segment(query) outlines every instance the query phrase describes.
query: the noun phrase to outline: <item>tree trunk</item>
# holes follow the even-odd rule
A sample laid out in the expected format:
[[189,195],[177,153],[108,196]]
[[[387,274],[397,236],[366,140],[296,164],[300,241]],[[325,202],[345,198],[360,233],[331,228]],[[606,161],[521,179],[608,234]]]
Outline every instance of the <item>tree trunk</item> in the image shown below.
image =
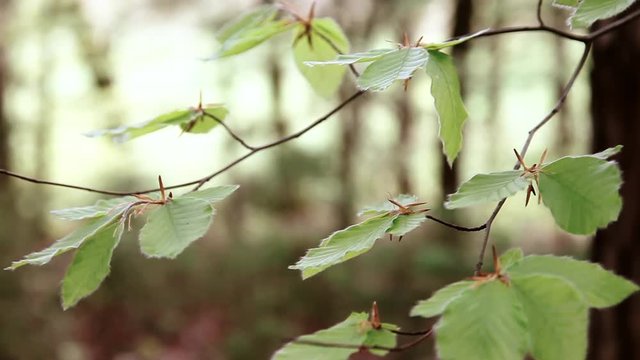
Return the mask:
[[[600,38],[594,43],[593,52],[594,67],[591,73],[592,90],[593,138],[593,149],[598,150],[618,144],[624,145],[623,151],[617,158],[623,173],[624,182],[621,190],[624,201],[622,213],[617,221],[604,230],[597,233],[592,245],[592,260],[596,261],[619,274],[636,282],[640,282],[640,213],[640,163],[637,158],[640,153],[640,73],[637,68],[640,63],[640,21],[636,20]],[[590,333],[590,345],[589,360],[633,359],[640,359],[640,296],[635,295],[612,309],[593,312]],[[603,26],[606,21],[593,26],[597,28]],[[640,9],[640,3],[631,8]]]

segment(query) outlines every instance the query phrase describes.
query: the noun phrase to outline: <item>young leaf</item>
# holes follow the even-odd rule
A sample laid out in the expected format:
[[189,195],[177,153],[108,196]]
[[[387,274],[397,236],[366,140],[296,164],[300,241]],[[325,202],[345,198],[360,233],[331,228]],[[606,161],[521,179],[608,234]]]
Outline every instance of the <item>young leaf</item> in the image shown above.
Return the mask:
[[306,279],[319,273],[331,266],[341,263],[366,252],[372,248],[376,240],[384,235],[399,215],[383,214],[368,219],[360,223],[334,233],[320,242],[319,247],[308,250],[305,256],[300,259],[295,265],[289,266],[289,269],[298,270],[302,271],[302,278]]
[[617,154],[622,150],[623,146],[621,145],[617,145],[617,146],[609,148],[606,149],[600,152],[590,155],[585,155],[588,156],[595,157],[604,160],[606,160],[613,156]]
[[433,43],[425,44],[423,47],[428,50],[440,50],[449,47],[455,46],[470,40],[481,35],[486,32],[491,30],[487,28],[476,32],[472,34],[455,39],[450,40],[438,43]]
[[584,302],[580,293],[567,281],[559,277],[539,274],[522,276],[513,276],[512,285],[517,293],[527,317],[527,327],[531,338],[530,351],[536,360],[580,360],[586,358],[587,342],[588,308]]
[[[307,335],[302,336],[286,345],[271,356],[271,360],[296,360],[303,359],[326,360],[347,360],[351,354],[359,352],[359,346],[380,346],[392,348],[396,346],[396,335],[387,329],[398,329],[394,324],[383,324],[381,329],[373,329],[368,321],[368,313],[352,313],[346,320],[330,328]],[[353,348],[324,346],[321,344],[338,344],[348,346],[353,346]],[[380,350],[373,350],[375,354],[381,356],[385,355],[388,351]]]
[[335,59],[326,61],[306,61],[305,65],[312,67],[314,66],[331,65],[348,65],[356,63],[371,62],[380,59],[384,55],[393,52],[397,51],[397,49],[375,49],[364,52],[349,54],[342,54],[338,55]]
[[401,214],[394,219],[392,226],[386,231],[391,235],[401,237],[420,226],[426,219],[425,215],[419,212],[418,213],[408,214]]
[[305,31],[304,25],[298,25],[298,29],[294,32],[295,36],[294,49],[294,56],[295,62],[299,70],[318,94],[325,97],[329,97],[337,91],[342,81],[343,76],[346,70],[343,66],[331,65],[318,68],[312,68],[304,64],[310,60],[323,61],[334,59],[339,53],[347,53],[349,50],[349,42],[339,25],[332,18],[322,18],[320,19],[314,19],[311,24],[311,31],[309,36],[302,35]]
[[453,162],[457,156],[462,146],[462,132],[465,121],[468,115],[461,98],[460,86],[456,68],[454,62],[450,56],[438,51],[429,51],[429,60],[426,67],[426,72],[432,78],[431,89],[431,93],[434,99],[439,121],[439,136],[443,145],[443,151],[447,157],[449,165],[452,166]]
[[205,112],[215,117],[219,120],[224,120],[228,113],[228,111],[223,105],[213,104],[200,108],[193,108],[173,111],[159,116],[145,122],[130,126],[122,126],[112,129],[98,130],[85,134],[91,137],[108,136],[117,142],[122,142],[130,140],[137,137],[142,136],[169,126],[176,125],[180,126],[185,132],[198,133],[205,133],[209,131],[214,127],[218,125],[218,122],[205,115]]
[[503,270],[507,270],[513,265],[517,263],[524,258],[523,250],[519,248],[512,248],[502,254],[499,258],[500,263]]
[[264,5],[247,14],[225,26],[216,36],[221,43],[221,48],[213,58],[219,58],[238,54],[246,51],[258,45],[276,35],[289,29],[293,25],[285,20],[275,20],[278,11],[273,5]]
[[240,185],[223,185],[209,188],[197,191],[187,193],[176,198],[177,199],[187,198],[191,198],[203,200],[211,204],[211,205],[224,199],[230,195],[238,189]]
[[429,299],[420,301],[411,309],[410,316],[419,316],[427,318],[437,316],[443,313],[449,304],[460,296],[465,292],[472,289],[474,282],[472,281],[460,281],[449,285],[435,292]]
[[453,300],[446,308],[441,318],[435,326],[437,357],[444,360],[453,359],[482,359],[486,360],[523,359],[527,349],[527,340],[526,318],[520,302],[512,288],[498,280],[491,280],[472,287]]
[[58,240],[49,247],[40,251],[29,254],[21,260],[12,262],[14,263],[4,270],[13,270],[25,265],[44,265],[51,261],[52,258],[56,256],[79,247],[88,239],[106,227],[114,223],[124,212],[125,208],[122,208],[117,211],[110,212],[106,215],[90,221],[89,223],[79,228],[70,234]]
[[619,189],[622,183],[621,174],[617,164],[591,156],[582,156],[580,157],[565,157],[544,166],[540,172],[539,189],[544,203],[550,210],[556,222],[562,229],[575,234],[592,234],[599,228],[605,227],[611,222],[617,219],[622,206],[622,200],[619,194]]
[[125,207],[132,202],[136,201],[136,198],[132,196],[126,196],[124,197],[120,197],[107,200],[102,199],[97,201],[95,205],[88,206],[54,210],[50,211],[50,213],[64,220],[80,220],[99,217],[107,215],[111,211],[118,211],[121,207]]
[[522,176],[522,171],[506,171],[502,172],[476,175],[466,182],[462,184],[456,193],[449,195],[447,201],[444,205],[446,209],[453,209],[467,207],[487,202],[498,201],[515,194],[520,191],[525,189],[529,184],[529,180]]
[[582,0],[577,7],[570,19],[571,27],[580,28],[586,28],[592,25],[596,21],[612,17],[619,14],[625,10],[636,1],[634,0]]
[[150,212],[146,223],[141,230],[139,239],[142,252],[149,257],[157,257],[174,258],[178,255],[191,243],[204,235],[212,222],[214,211],[209,202],[195,198],[184,197],[171,200]]
[[[377,204],[365,207],[358,212],[357,216],[370,215],[375,215],[387,213],[397,209],[397,206],[387,200]],[[394,201],[404,206],[413,203],[417,202],[418,198],[414,195],[406,194],[401,194],[393,198]]]
[[539,274],[558,276],[572,284],[582,295],[587,304],[591,307],[602,308],[614,306],[639,289],[637,285],[604,269],[598,264],[573,259],[568,257],[540,256],[533,255],[526,257],[508,269],[508,273],[512,276],[520,275]]
[[77,304],[77,302],[86,297],[95,291],[106,277],[110,270],[110,263],[113,251],[118,244],[124,230],[124,223],[109,225],[90,237],[79,247],[74,256],[73,260],[69,266],[63,280],[61,294],[63,310],[65,310]]
[[358,87],[363,90],[380,91],[384,91],[394,82],[398,80],[405,80],[411,78],[416,70],[426,64],[428,59],[428,54],[426,50],[422,48],[401,48],[396,51],[387,53],[369,65],[357,80]]

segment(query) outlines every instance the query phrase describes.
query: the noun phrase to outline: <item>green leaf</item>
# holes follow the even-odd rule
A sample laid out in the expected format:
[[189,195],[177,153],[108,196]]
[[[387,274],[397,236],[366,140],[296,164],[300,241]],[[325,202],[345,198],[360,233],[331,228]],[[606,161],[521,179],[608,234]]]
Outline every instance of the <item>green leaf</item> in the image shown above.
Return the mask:
[[419,316],[427,318],[437,316],[443,313],[449,304],[460,296],[465,292],[472,289],[474,282],[472,281],[460,281],[449,285],[435,292],[429,299],[420,301],[411,309],[410,316]]
[[106,227],[114,223],[122,214],[125,209],[123,208],[116,211],[110,212],[106,215],[93,220],[63,238],[58,240],[49,247],[40,251],[29,254],[21,260],[12,262],[14,263],[4,270],[14,270],[24,265],[36,265],[40,266],[48,263],[56,256],[80,247],[85,241]]
[[229,196],[239,188],[239,185],[223,185],[187,193],[176,198],[177,199],[187,198],[191,198],[203,200],[211,204],[213,204],[222,200]]
[[330,65],[317,68],[312,68],[304,64],[310,60],[321,61],[333,60],[339,53],[345,53],[349,51],[349,42],[339,25],[332,18],[322,18],[312,20],[310,37],[304,35],[305,27],[299,24],[296,32],[295,30],[294,55],[295,62],[299,70],[318,94],[325,97],[329,97],[337,91],[341,83],[346,69],[338,65]]
[[597,153],[590,155],[585,155],[588,156],[595,157],[604,160],[606,160],[613,156],[617,154],[622,150],[623,146],[621,145],[617,145],[617,146],[606,149],[598,153]]
[[617,219],[622,206],[622,200],[619,194],[619,189],[622,183],[621,174],[617,164],[591,156],[584,156],[580,157],[565,157],[544,166],[541,170],[539,178],[539,189],[544,203],[550,210],[557,224],[566,231],[576,234],[592,234],[599,228],[605,227],[611,222]]
[[523,359],[527,348],[526,320],[522,306],[513,288],[497,280],[492,280],[477,285],[466,291],[451,302],[446,308],[441,318],[435,326],[437,357],[442,360],[455,359],[481,359],[486,360]]
[[305,256],[300,259],[295,265],[289,266],[289,269],[298,270],[302,271],[302,278],[306,279],[319,273],[331,266],[341,263],[366,252],[372,248],[376,240],[385,234],[387,230],[391,227],[398,215],[382,214],[366,220],[360,223],[334,233],[323,240],[317,248],[313,248],[308,250]]
[[619,14],[625,10],[636,1],[634,0],[582,0],[571,17],[570,22],[572,26],[577,28],[581,27],[585,28],[591,26],[595,21],[612,17]]
[[124,223],[119,224],[112,224],[102,229],[87,239],[77,250],[72,261],[67,270],[62,285],[61,297],[63,309],[65,310],[75,305],[81,300],[97,290],[100,285],[110,272],[110,262],[112,257],[113,251],[118,244],[124,230]]
[[212,222],[214,211],[208,202],[200,199],[186,197],[174,199],[150,212],[146,223],[140,232],[140,243],[142,252],[149,257],[157,257],[174,258],[178,255],[191,243],[204,235]]
[[132,196],[126,196],[124,197],[120,197],[107,200],[102,199],[97,201],[94,205],[88,206],[54,210],[50,211],[50,213],[64,220],[80,220],[99,217],[107,215],[111,210],[116,211],[137,200]]
[[397,51],[397,49],[374,49],[368,51],[350,54],[342,54],[338,55],[335,59],[326,61],[306,61],[305,65],[312,67],[314,66],[333,65],[348,65],[356,63],[371,62],[380,59],[384,55],[393,52]]
[[491,29],[487,28],[476,32],[475,33],[454,39],[438,43],[433,43],[425,44],[423,47],[428,50],[440,50],[449,47],[455,46],[470,40],[481,35],[490,30]]
[[498,201],[513,195],[522,190],[526,189],[529,184],[529,180],[522,176],[522,171],[506,171],[502,172],[476,175],[466,182],[462,184],[456,193],[449,195],[447,201],[444,205],[446,209],[453,209],[467,207],[488,202]]
[[[394,204],[387,200],[386,201],[377,204],[365,207],[358,212],[357,216],[370,215],[375,215],[387,213],[391,211],[398,209]],[[418,201],[418,199],[415,195],[405,194],[401,194],[393,198],[393,200],[404,206]]]
[[637,285],[604,269],[600,265],[584,261],[580,261],[567,257],[545,256],[535,256],[528,256],[508,269],[508,274],[514,276],[518,275],[539,274],[551,275],[561,277],[573,285],[582,295],[587,304],[591,307],[602,308],[614,306],[639,289]]
[[180,126],[185,132],[198,133],[204,133],[209,131],[214,127],[218,125],[218,122],[204,115],[205,112],[217,117],[220,120],[224,120],[229,111],[222,105],[218,104],[210,104],[201,109],[193,108],[173,111],[159,116],[144,122],[130,126],[122,126],[112,129],[98,130],[85,134],[90,137],[108,136],[117,142],[123,142],[151,133],[169,126]]
[[524,256],[522,249],[518,248],[512,248],[502,254],[499,258],[500,263],[503,271],[508,269],[515,264],[522,260]]
[[574,8],[578,6],[580,1],[581,0],[554,0],[552,4],[553,5],[557,7],[565,7]]
[[390,235],[401,237],[420,226],[422,222],[426,221],[425,213],[415,213],[413,214],[401,214],[397,216],[392,225],[387,231]]
[[536,360],[577,360],[586,359],[588,318],[588,308],[584,302],[580,293],[568,282],[562,278],[554,276],[537,274],[536,275],[514,276],[511,283],[517,293],[527,317],[528,327],[530,338],[530,352]]
[[[330,328],[307,335],[302,336],[279,349],[270,359],[275,360],[297,360],[302,359],[325,360],[347,360],[351,354],[359,352],[358,346],[382,346],[391,348],[396,346],[396,335],[387,329],[397,329],[396,325],[384,324],[382,329],[377,330],[372,328],[368,320],[368,313],[352,313],[346,320]],[[355,348],[344,348],[325,346],[320,344],[339,344],[347,346],[352,346]],[[382,356],[388,352],[383,350],[373,350],[374,354]],[[305,340],[314,344],[304,344]]]
[[358,87],[363,90],[380,91],[385,91],[394,81],[409,79],[417,69],[425,65],[428,59],[428,54],[426,50],[422,48],[403,48],[396,51],[387,53],[369,65],[357,80]]
[[460,89],[460,85],[455,65],[451,57],[438,51],[429,51],[429,60],[426,67],[426,72],[432,78],[431,89],[431,93],[434,99],[439,121],[439,135],[443,145],[443,151],[447,157],[449,165],[452,166],[453,162],[457,156],[462,146],[462,140],[463,136],[462,132],[465,121],[468,116],[461,97]]
[[272,5],[264,5],[226,25],[216,36],[221,43],[221,48],[213,58],[219,58],[238,54],[246,51],[258,45],[276,35],[289,29],[293,25],[284,20],[275,20],[278,10]]

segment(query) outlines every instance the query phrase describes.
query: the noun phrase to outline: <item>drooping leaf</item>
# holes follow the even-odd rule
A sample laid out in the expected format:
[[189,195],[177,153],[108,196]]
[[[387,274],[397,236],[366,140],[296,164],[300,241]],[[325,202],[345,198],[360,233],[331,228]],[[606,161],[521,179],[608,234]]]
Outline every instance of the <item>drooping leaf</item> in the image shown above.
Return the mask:
[[214,212],[209,202],[195,198],[184,197],[171,200],[167,204],[159,206],[150,212],[146,223],[141,230],[139,239],[142,252],[149,257],[155,257],[174,258],[178,255],[191,243],[204,235],[212,222]]
[[199,133],[205,133],[209,131],[214,127],[218,125],[218,122],[205,115],[205,111],[220,120],[224,120],[229,111],[223,105],[217,104],[206,105],[202,108],[192,108],[170,112],[141,123],[129,126],[121,126],[117,128],[93,131],[85,135],[92,137],[107,136],[117,142],[123,142],[151,133],[169,126],[180,126],[184,132]]
[[619,14],[625,10],[636,1],[634,0],[582,0],[577,7],[570,19],[571,27],[580,28],[585,28],[591,26],[595,21],[609,18]]
[[315,91],[320,95],[325,97],[329,97],[337,91],[341,83],[346,70],[343,66],[335,65],[331,65],[314,68],[309,67],[305,63],[309,61],[325,61],[334,59],[340,53],[347,53],[349,50],[349,42],[339,25],[332,18],[322,18],[312,20],[310,38],[305,35],[301,36],[305,31],[304,25],[298,25],[297,31],[294,32],[294,56],[295,62],[299,70],[304,76]]
[[384,55],[393,52],[397,51],[397,49],[375,49],[367,51],[357,53],[347,54],[342,54],[338,55],[335,59],[326,61],[306,61],[305,65],[313,67],[313,66],[332,65],[348,65],[356,63],[371,62],[380,59]]
[[110,264],[113,251],[118,244],[124,230],[124,223],[109,225],[86,239],[76,252],[72,261],[67,270],[64,278],[62,284],[61,296],[63,309],[65,310],[75,305],[82,299],[88,296],[95,291],[110,272]]
[[82,245],[87,239],[93,236],[101,230],[117,221],[126,208],[122,208],[118,211],[113,211],[104,216],[92,220],[87,224],[82,226],[70,234],[58,240],[47,248],[40,251],[29,254],[19,261],[15,261],[6,270],[13,270],[27,264],[40,266],[49,263],[53,257],[64,253],[70,250],[76,249]]
[[214,59],[238,54],[246,51],[258,45],[276,35],[290,29],[293,23],[283,20],[276,20],[277,10],[273,5],[264,5],[257,8],[253,11],[226,25],[216,36],[221,43],[221,47],[213,58]]
[[522,171],[506,171],[502,172],[476,175],[466,182],[462,184],[456,193],[449,195],[447,201],[444,205],[446,209],[453,209],[471,206],[483,203],[502,200],[504,198],[511,196],[524,189],[529,185],[529,180],[522,176]]
[[334,233],[323,240],[317,248],[313,248],[308,250],[305,256],[300,259],[295,265],[289,266],[289,269],[301,270],[303,280],[311,277],[331,266],[341,263],[366,252],[372,248],[376,240],[384,235],[388,229],[392,226],[393,222],[398,215],[386,214],[382,214],[368,219],[360,223]]
[[511,284],[517,293],[527,317],[527,327],[531,338],[530,352],[536,360],[580,360],[586,358],[587,342],[588,308],[579,292],[568,282],[562,278],[548,275],[536,274],[535,275],[513,276]]
[[500,263],[503,270],[507,270],[513,265],[517,263],[524,258],[523,250],[519,248],[512,248],[502,254],[499,258]]
[[454,39],[442,42],[425,44],[423,47],[428,50],[440,50],[449,47],[455,46],[470,40],[479,36],[490,30],[489,28],[475,32],[475,33]]
[[203,200],[211,204],[213,204],[222,200],[229,196],[239,188],[239,185],[223,185],[187,193],[176,198],[193,198]]
[[396,51],[387,53],[376,60],[368,66],[357,80],[358,87],[363,90],[378,91],[384,91],[395,81],[408,79],[412,77],[415,71],[425,65],[428,59],[428,52],[423,48],[401,48]]
[[619,194],[619,189],[622,182],[621,173],[616,163],[607,161],[593,156],[583,156],[579,157],[565,157],[544,166],[540,174],[540,191],[544,203],[550,210],[557,224],[566,231],[576,234],[592,234],[599,228],[605,227],[611,222],[617,219],[622,206],[622,200]]
[[[381,346],[391,348],[396,346],[396,335],[387,329],[396,329],[396,325],[388,324],[383,324],[382,329],[373,329],[368,321],[368,313],[352,313],[346,320],[330,328],[307,335],[302,336],[279,349],[270,359],[275,360],[296,360],[303,359],[326,360],[347,360],[351,354],[359,352],[359,346]],[[323,346],[319,344],[339,344],[352,347],[354,348]],[[380,356],[386,355],[387,351],[383,350],[375,350],[371,352]]]
[[64,220],[80,220],[99,217],[107,215],[111,211],[117,211],[121,207],[136,201],[136,198],[132,196],[126,196],[124,197],[120,197],[107,200],[101,199],[97,201],[94,205],[87,206],[55,210],[50,211],[50,213]]
[[531,255],[526,257],[508,269],[508,273],[514,276],[519,275],[541,274],[561,277],[573,285],[582,295],[585,301],[590,307],[601,308],[614,306],[639,289],[637,285],[604,269],[598,264],[573,259],[568,257],[542,256]]
[[456,359],[481,359],[486,360],[523,359],[527,349],[527,337],[526,318],[520,302],[513,288],[497,280],[491,280],[474,286],[453,300],[446,308],[442,316],[435,326],[437,357],[443,360]]
[[447,158],[449,165],[452,166],[453,162],[457,156],[462,146],[462,132],[465,120],[468,116],[461,97],[460,84],[454,62],[450,56],[438,51],[429,51],[429,60],[426,67],[426,72],[432,78],[431,89],[431,93],[434,99],[439,121],[439,136],[443,145],[443,151]]
[[460,296],[465,292],[471,289],[474,283],[473,281],[460,281],[449,285],[435,292],[429,299],[420,301],[411,309],[410,316],[419,316],[427,318],[437,316],[443,313],[449,304]]
[[[387,200],[377,204],[365,207],[358,212],[357,216],[370,215],[383,214],[397,209],[397,206]],[[417,202],[418,198],[414,195],[406,194],[401,194],[393,198],[393,200],[402,205],[405,206],[409,204]]]

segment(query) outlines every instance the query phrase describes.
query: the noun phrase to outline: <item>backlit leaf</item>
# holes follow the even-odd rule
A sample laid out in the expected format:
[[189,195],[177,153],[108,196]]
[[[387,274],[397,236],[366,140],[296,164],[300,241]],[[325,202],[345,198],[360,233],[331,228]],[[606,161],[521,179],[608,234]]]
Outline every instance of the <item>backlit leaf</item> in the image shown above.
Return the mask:
[[427,318],[433,317],[442,314],[450,303],[472,287],[474,283],[473,281],[460,281],[449,285],[435,292],[429,299],[420,301],[411,309],[410,316],[419,316]]
[[513,195],[522,190],[526,189],[529,184],[529,180],[522,176],[522,171],[505,171],[503,172],[476,175],[466,182],[462,184],[456,193],[449,195],[447,201],[444,205],[446,209],[453,209],[466,207],[489,202],[499,201],[505,198]]
[[211,204],[218,202],[224,199],[230,195],[238,189],[240,185],[223,185],[187,193],[176,198],[191,198],[200,199],[205,201]]
[[573,27],[580,28],[585,28],[591,26],[595,21],[609,18],[619,14],[628,8],[636,0],[582,0],[577,7],[575,11],[570,18],[570,22]]
[[126,196],[106,200],[102,199],[97,201],[95,205],[88,206],[54,210],[51,211],[52,214],[64,220],[80,220],[98,217],[107,215],[111,211],[118,211],[120,208],[138,200],[132,196]]
[[378,91],[384,91],[396,81],[403,80],[411,78],[416,70],[424,66],[428,59],[428,54],[426,50],[422,48],[401,48],[396,51],[385,54],[368,66],[357,80],[358,87],[363,90]]
[[363,52],[350,54],[342,54],[338,55],[335,59],[331,60],[323,61],[309,61],[305,62],[305,65],[313,67],[313,66],[330,65],[348,65],[356,63],[371,62],[380,59],[384,55],[393,52],[397,51],[397,49],[376,49]]
[[428,50],[440,50],[449,47],[455,46],[470,40],[481,35],[490,30],[491,29],[483,29],[472,34],[464,36],[454,39],[442,42],[425,44],[426,45],[422,46]]
[[[357,216],[380,214],[387,213],[397,209],[397,206],[387,200],[383,201],[383,202],[373,205],[365,207],[358,212]],[[408,194],[401,194],[393,198],[393,200],[404,206],[418,201],[417,196]]]

